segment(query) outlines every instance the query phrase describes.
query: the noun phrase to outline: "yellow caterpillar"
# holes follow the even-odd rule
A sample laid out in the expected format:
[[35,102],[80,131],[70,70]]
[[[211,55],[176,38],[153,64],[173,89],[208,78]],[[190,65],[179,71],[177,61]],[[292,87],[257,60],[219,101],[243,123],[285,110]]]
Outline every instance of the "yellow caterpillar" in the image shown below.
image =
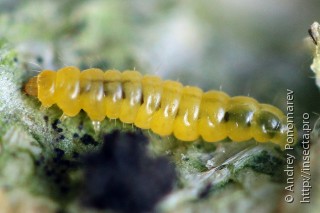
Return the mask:
[[56,72],[48,70],[42,71],[38,76],[31,78],[25,86],[25,90],[27,94],[38,97],[43,107],[49,107],[56,103],[66,116],[75,117],[81,110],[85,111],[94,124],[98,124],[107,117],[111,119],[119,119],[124,123],[132,123],[136,126],[143,129],[149,129],[161,136],[166,136],[173,133],[176,138],[183,141],[194,141],[201,136],[204,141],[211,142],[221,141],[227,137],[234,141],[245,141],[253,138],[260,143],[270,141],[283,147],[286,142],[288,129],[286,116],[277,108],[273,106],[259,103],[253,98],[241,96],[230,97],[223,92],[212,90],[204,93],[199,87],[185,86],[178,82],[169,80],[163,81],[159,77],[147,75],[143,77],[138,71],[127,71],[121,72],[114,70],[104,71],[93,68],[82,71],[75,67],[69,66],[61,69]]

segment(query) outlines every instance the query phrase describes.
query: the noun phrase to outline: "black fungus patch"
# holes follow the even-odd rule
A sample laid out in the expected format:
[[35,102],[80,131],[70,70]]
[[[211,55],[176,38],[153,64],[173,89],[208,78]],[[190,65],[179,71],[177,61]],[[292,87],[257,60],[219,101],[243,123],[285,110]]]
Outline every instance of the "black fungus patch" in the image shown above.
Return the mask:
[[60,135],[58,138],[59,142],[60,141],[65,139],[65,136],[64,135]]
[[58,124],[60,124],[60,120],[56,119],[52,124],[53,125],[51,125],[54,130],[59,133],[63,132],[63,129],[59,127],[58,128]]
[[66,203],[75,197],[75,195],[78,191],[78,183],[71,179],[69,175],[71,171],[75,171],[81,168],[80,162],[69,160],[65,158],[65,151],[59,148],[54,148],[52,157],[48,158],[42,157],[35,162],[36,168],[36,175],[43,180],[40,183],[39,187],[45,188],[49,192],[51,198],[61,204]]
[[77,159],[81,156],[80,155],[79,153],[74,151],[72,154],[72,158]]
[[53,125],[51,125],[54,130],[57,130],[58,126],[56,125],[60,124],[60,120],[56,119],[52,124]]
[[271,155],[266,151],[262,151],[260,154],[253,157],[253,161],[250,161],[247,166],[247,167],[251,167],[253,169],[258,172],[267,174],[277,178],[282,179],[283,175],[283,167],[285,162],[284,159],[278,158]]
[[74,140],[75,139],[79,138],[79,134],[75,133],[73,135]]
[[56,158],[61,159],[64,155],[65,153],[62,149],[56,148],[55,147],[54,151],[56,154]]
[[212,184],[211,183],[207,183],[209,184],[206,184],[204,188],[200,191],[198,196],[199,196],[200,199],[207,198],[210,193],[210,192],[212,188]]
[[171,191],[176,177],[175,170],[172,164],[164,157],[152,158],[148,156],[146,146],[147,140],[143,135],[130,133],[122,134],[115,132],[104,136],[104,143],[100,151],[87,156],[83,159],[85,168],[84,177],[85,179],[82,194],[82,200],[85,206],[97,209],[112,209],[121,212],[126,212],[135,213],[152,211],[156,203],[166,194]]
[[49,117],[47,116],[45,116],[43,117],[46,123],[48,123],[49,119]]
[[55,130],[59,133],[63,132],[63,129],[62,128],[58,128]]
[[84,124],[83,126],[83,122],[80,122],[79,126],[78,124],[78,129],[79,131],[83,130]]
[[38,166],[42,165],[44,163],[45,159],[43,155],[39,155],[41,156],[39,158],[35,160],[35,165]]
[[87,134],[84,134],[80,139],[81,142],[85,145],[94,145],[94,146],[98,145],[98,142],[94,140],[94,139],[91,135]]

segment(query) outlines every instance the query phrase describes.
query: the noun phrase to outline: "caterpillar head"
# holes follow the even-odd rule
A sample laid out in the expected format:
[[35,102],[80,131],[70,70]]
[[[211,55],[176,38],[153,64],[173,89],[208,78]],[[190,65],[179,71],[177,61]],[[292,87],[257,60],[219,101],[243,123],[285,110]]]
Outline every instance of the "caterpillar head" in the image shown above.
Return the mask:
[[24,91],[25,93],[32,96],[38,96],[38,84],[37,82],[38,78],[37,76],[32,78],[25,84]]

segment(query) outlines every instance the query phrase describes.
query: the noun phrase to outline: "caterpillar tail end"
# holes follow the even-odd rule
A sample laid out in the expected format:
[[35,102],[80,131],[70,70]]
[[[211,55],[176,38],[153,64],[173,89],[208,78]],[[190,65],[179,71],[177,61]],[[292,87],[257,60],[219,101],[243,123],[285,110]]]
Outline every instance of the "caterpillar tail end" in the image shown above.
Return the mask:
[[38,96],[38,84],[37,80],[38,78],[36,77],[34,77],[30,79],[26,84],[24,88],[24,92],[29,95],[34,96]]

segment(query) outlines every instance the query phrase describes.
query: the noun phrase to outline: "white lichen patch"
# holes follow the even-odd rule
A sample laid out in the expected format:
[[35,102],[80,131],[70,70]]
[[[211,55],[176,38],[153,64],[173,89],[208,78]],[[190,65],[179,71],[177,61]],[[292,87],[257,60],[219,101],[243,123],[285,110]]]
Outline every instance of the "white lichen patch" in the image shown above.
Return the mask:
[[[34,165],[33,158],[28,153],[24,152],[5,152],[5,154],[2,154],[1,157],[0,163],[1,171],[0,178],[1,182],[0,186],[5,187],[3,186],[16,187],[26,186],[29,182],[34,173]],[[9,160],[4,160],[6,159],[11,159]]]
[[12,127],[3,135],[2,139],[3,147],[6,150],[15,150],[24,151],[28,152],[34,156],[38,156],[42,151],[42,149],[37,141],[21,128],[17,127]]
[[316,85],[320,88],[320,53],[319,49],[320,35],[320,26],[318,22],[314,22],[311,26],[309,30],[309,33],[315,45],[315,52],[313,62],[310,67],[311,69],[315,74],[316,81]]
[[[240,200],[245,199],[248,205],[253,206],[256,201],[260,201],[261,206],[267,207],[262,202],[267,194],[277,194],[281,190],[282,182],[270,183],[271,176],[266,174],[274,171],[276,173],[282,170],[277,171],[272,165],[280,165],[283,158],[281,151],[276,149],[273,143],[258,144],[250,143],[221,143],[216,150],[211,153],[213,157],[207,161],[206,166],[209,170],[202,172],[191,172],[184,164],[180,165],[179,170],[183,177],[180,178],[184,180],[184,187],[172,193],[163,200],[158,208],[165,212],[185,212],[179,209],[186,210],[185,206],[192,208],[194,213],[200,211],[200,204],[195,204],[189,207],[189,203],[196,202],[202,203],[207,201],[201,199],[212,191],[218,191],[222,188],[221,193],[213,194],[210,197],[211,202],[210,206],[215,206],[217,212],[221,208],[218,204],[222,201],[228,201],[223,206],[228,208],[238,204],[243,204]],[[252,193],[247,194],[238,189],[229,191],[225,189],[230,186],[229,182],[235,182],[246,191]],[[234,196],[235,199],[226,198],[220,194],[225,192],[228,196]],[[183,156],[188,159],[193,150],[188,150],[189,154]],[[250,166],[260,171],[258,172],[251,170]],[[239,199],[237,193],[240,193],[243,198]],[[264,209],[272,209],[275,207],[269,206]],[[199,155],[204,154],[202,149]],[[262,163],[259,167],[258,162]],[[263,170],[265,171],[259,174]]]
[[40,113],[36,109],[35,105],[32,101],[27,99],[23,92],[23,86],[21,77],[23,72],[15,67],[17,66],[13,63],[14,59],[14,54],[12,54],[13,50],[9,50],[6,48],[0,50],[0,58],[2,59],[0,62],[0,86],[1,84],[0,93],[0,124],[4,126],[0,130],[0,134],[4,134],[6,130],[13,126],[18,125],[33,135],[42,138],[44,142],[48,144],[53,141],[51,134],[45,134],[49,132]]
[[320,55],[318,51],[318,46],[316,46],[317,51],[316,52],[314,57],[313,62],[310,67],[313,72],[315,73],[316,84],[320,89]]
[[46,198],[40,197],[36,197],[26,191],[19,189],[21,190],[12,190],[14,191],[5,190],[4,188],[0,188],[0,213],[52,213],[56,212],[58,208],[57,205],[50,200]]

